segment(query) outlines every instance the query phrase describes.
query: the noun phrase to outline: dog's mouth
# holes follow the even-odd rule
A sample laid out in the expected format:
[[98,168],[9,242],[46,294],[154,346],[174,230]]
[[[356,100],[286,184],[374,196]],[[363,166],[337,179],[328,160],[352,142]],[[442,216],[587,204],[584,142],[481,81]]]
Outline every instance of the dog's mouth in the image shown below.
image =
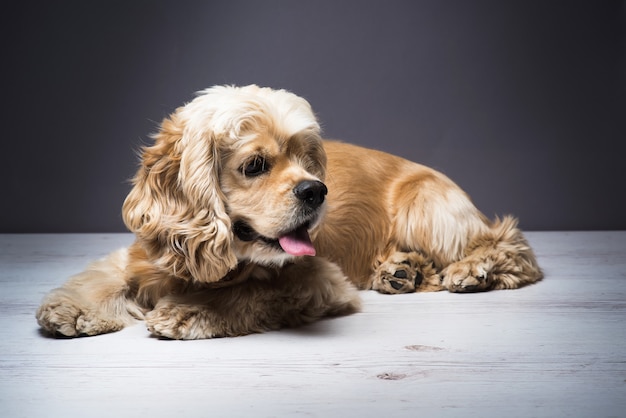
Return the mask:
[[233,232],[240,240],[245,242],[258,241],[277,249],[281,250],[288,254],[295,256],[314,256],[316,252],[308,232],[311,222],[306,222],[292,230],[279,234],[277,238],[271,238],[261,235],[246,222],[238,219],[233,225]]

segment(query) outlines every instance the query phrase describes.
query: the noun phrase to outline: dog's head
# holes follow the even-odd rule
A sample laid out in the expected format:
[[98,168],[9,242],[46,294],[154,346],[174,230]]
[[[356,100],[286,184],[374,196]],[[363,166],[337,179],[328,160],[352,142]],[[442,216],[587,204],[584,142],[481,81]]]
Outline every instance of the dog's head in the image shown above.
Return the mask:
[[247,260],[266,265],[281,265],[295,257],[315,254],[309,234],[319,223],[324,212],[326,189],[324,179],[326,160],[315,116],[306,100],[284,90],[273,90],[252,85],[244,87],[217,86],[204,91],[193,101],[178,109],[168,118],[164,120],[152,146],[144,148],[141,166],[134,180],[134,186],[124,203],[123,214],[126,225],[134,232],[153,262],[176,276],[206,282],[219,281],[241,261]]

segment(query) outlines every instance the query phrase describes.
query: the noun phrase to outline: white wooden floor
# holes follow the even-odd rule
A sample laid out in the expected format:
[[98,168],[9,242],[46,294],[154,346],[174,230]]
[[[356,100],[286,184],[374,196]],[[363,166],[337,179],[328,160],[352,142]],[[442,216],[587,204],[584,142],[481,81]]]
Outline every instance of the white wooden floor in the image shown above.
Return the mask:
[[68,235],[0,235],[0,417],[253,417],[289,417],[293,416],[354,417],[622,417],[626,416],[626,232],[526,233],[548,277],[537,285],[518,290],[465,295],[438,293],[389,296],[363,291],[364,311],[352,316],[323,321],[307,327],[229,339],[190,341],[168,341],[151,338],[142,323],[111,335],[71,340],[48,339],[40,335],[33,315],[43,294],[92,260],[132,241],[130,234]]

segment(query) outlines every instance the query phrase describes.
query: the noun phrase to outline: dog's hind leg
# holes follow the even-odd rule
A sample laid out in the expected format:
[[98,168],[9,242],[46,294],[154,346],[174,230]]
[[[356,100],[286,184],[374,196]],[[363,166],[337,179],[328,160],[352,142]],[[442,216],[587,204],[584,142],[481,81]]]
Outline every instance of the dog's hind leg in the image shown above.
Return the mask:
[[126,248],[115,252],[103,259],[93,263],[84,271],[72,277],[61,287],[53,290],[45,296],[36,314],[37,321],[44,331],[52,336],[71,337],[96,335],[120,330],[143,316],[142,312],[137,305],[128,300],[126,296],[128,289],[125,271],[128,257]]
[[441,174],[419,165],[412,174],[404,176],[390,191],[389,200],[393,209],[392,223],[389,241],[379,257],[370,280],[371,288],[382,293],[402,293],[443,290],[440,273],[443,267],[461,258],[470,236],[486,229],[484,218],[463,191],[451,181]]
[[496,289],[515,289],[542,279],[542,274],[532,250],[521,232],[517,227],[517,219],[510,217],[506,217],[493,223],[490,229],[474,237],[466,248],[464,258],[447,266],[442,273],[444,287],[453,292],[475,292]]

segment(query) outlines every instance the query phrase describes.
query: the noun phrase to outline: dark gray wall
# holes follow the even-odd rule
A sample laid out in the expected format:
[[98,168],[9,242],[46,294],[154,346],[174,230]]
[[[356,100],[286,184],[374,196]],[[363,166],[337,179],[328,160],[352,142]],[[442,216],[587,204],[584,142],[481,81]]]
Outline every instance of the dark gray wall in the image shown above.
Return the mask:
[[511,213],[519,216],[524,229],[626,229],[626,176],[623,162],[626,138],[626,9],[624,1],[417,1],[413,0],[243,1],[62,1],[16,2],[2,7],[3,148],[0,232],[79,232],[124,231],[119,211],[136,166],[134,150],[147,141],[161,119],[193,96],[193,92],[215,84],[257,84],[292,90],[308,99],[321,119],[326,135],[399,154],[442,170],[467,190],[486,215]]

